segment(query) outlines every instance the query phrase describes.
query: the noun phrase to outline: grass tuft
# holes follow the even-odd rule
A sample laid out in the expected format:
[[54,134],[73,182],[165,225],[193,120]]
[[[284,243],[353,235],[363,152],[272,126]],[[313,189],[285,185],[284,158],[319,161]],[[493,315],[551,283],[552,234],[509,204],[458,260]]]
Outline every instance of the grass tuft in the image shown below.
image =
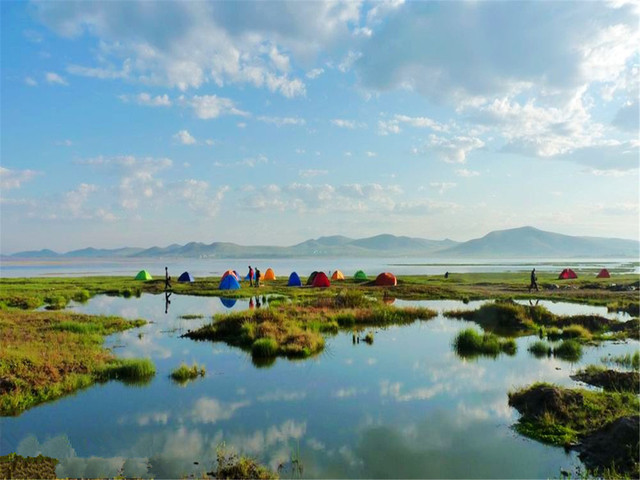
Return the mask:
[[535,356],[539,358],[547,356],[551,356],[552,352],[552,348],[546,341],[538,340],[529,346],[528,351],[532,353]]
[[479,355],[496,356],[503,352],[512,355],[516,353],[517,346],[514,339],[503,339],[491,333],[486,333],[481,334],[472,328],[468,328],[459,332],[453,342],[454,349],[459,356],[464,357],[474,357]]
[[178,368],[174,369],[170,375],[172,379],[178,382],[186,382],[194,379],[200,376],[205,376],[206,371],[204,365],[200,366],[196,363],[189,367],[186,363],[182,363]]
[[561,344],[553,349],[553,354],[557,357],[564,360],[573,362],[577,361],[581,358],[582,354],[582,345],[575,340],[563,340]]
[[277,356],[279,349],[278,343],[272,338],[261,338],[257,340],[253,343],[251,348],[252,356],[262,358],[274,357]]

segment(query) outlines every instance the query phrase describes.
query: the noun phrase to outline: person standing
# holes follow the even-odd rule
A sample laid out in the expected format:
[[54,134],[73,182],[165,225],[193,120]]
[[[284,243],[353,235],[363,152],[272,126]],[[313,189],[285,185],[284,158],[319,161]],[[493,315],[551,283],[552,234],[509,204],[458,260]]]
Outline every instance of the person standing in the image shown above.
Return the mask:
[[255,287],[259,287],[260,285],[261,272],[260,271],[257,267],[255,270]]
[[253,282],[254,272],[251,266],[248,266],[249,271],[248,274],[249,278],[250,286],[253,286]]
[[530,293],[534,287],[536,291],[540,291],[537,283],[537,277],[535,272],[535,268],[533,268],[532,272],[531,270],[530,281],[529,291]]

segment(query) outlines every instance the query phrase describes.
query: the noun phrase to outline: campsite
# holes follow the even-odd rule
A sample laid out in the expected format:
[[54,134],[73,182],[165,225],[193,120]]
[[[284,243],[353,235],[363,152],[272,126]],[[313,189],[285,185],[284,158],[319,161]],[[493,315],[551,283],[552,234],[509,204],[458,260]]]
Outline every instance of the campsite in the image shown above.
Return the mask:
[[[540,292],[530,295],[526,289],[527,273],[462,273],[449,276],[406,276],[368,270],[288,272],[267,266],[274,278],[256,289],[230,265],[216,277],[198,277],[185,270],[172,285],[171,303],[165,313],[164,276],[158,268],[122,277],[2,279],[0,301],[16,313],[16,309],[53,308],[68,332],[97,332],[85,322],[101,322],[95,315],[115,315],[136,323],[106,337],[105,346],[117,357],[133,358],[127,374],[122,366],[95,367],[95,373],[61,389],[50,388],[28,400],[3,398],[3,428],[10,436],[26,430],[32,433],[14,448],[26,455],[40,451],[53,455],[53,444],[78,452],[73,457],[57,453],[58,471],[66,476],[83,476],[97,467],[101,477],[111,475],[124,468],[127,475],[170,477],[197,472],[218,440],[205,434],[211,426],[226,429],[226,445],[262,462],[273,473],[290,467],[290,444],[300,445],[297,461],[319,476],[356,475],[411,476],[445,451],[435,445],[427,450],[422,444],[434,435],[460,445],[439,471],[445,477],[460,475],[461,455],[482,465],[483,476],[518,475],[533,471],[548,472],[550,468],[581,469],[584,462],[596,469],[604,467],[579,453],[555,446],[566,440],[521,443],[510,433],[514,428],[535,439],[540,434],[519,427],[518,414],[508,406],[514,380],[521,388],[540,378],[571,388],[574,372],[633,354],[638,350],[637,274],[615,274],[616,289],[599,268],[578,271],[576,279],[558,279],[564,269],[539,273]],[[109,408],[117,422],[97,420],[95,427],[114,440],[97,462],[83,446],[86,430],[61,423],[81,405],[86,410]],[[503,351],[485,347],[452,347],[466,328],[512,344]],[[151,434],[162,448],[146,464],[120,463],[113,456],[148,445]],[[358,426],[345,420],[345,412],[375,413],[390,427]],[[187,440],[178,424],[200,434],[188,453],[171,454],[167,446]],[[380,447],[408,460],[392,468],[376,461]],[[486,324],[484,311],[493,305],[506,315],[503,325]],[[345,450],[336,458],[317,445],[350,445],[356,445],[357,451]],[[400,429],[415,425],[418,444],[400,440]],[[512,463],[484,462],[481,458],[502,458],[506,450],[513,459]],[[419,411],[420,399],[436,399],[430,412]],[[179,382],[171,379],[174,371],[197,373]],[[563,354],[561,349],[576,341],[579,353]],[[259,448],[247,449],[252,437],[265,439]],[[29,377],[7,380],[24,389]],[[536,354],[541,336],[550,353]],[[620,406],[636,401],[620,392]],[[339,435],[338,419],[350,427]],[[221,321],[229,324],[222,330],[210,330]],[[414,424],[412,418],[426,415],[424,423]],[[42,415],[60,420],[41,423]],[[578,336],[567,337],[577,323]],[[349,461],[356,454],[362,463]]]

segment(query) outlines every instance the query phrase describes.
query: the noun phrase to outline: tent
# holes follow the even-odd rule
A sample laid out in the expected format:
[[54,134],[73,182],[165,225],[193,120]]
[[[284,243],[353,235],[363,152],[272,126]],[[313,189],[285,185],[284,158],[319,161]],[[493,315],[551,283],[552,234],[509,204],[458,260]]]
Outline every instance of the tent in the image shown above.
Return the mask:
[[276,280],[276,277],[274,272],[272,268],[268,268],[264,274],[262,278],[262,280]]
[[330,282],[327,276],[324,272],[317,272],[313,280],[312,285],[314,287],[318,287],[323,288],[328,287],[330,286]]
[[559,279],[573,279],[577,278],[577,276],[575,272],[571,269],[564,269],[560,274],[558,278]]
[[247,273],[247,275],[243,278],[246,280],[255,280],[255,270],[253,270],[253,275],[251,279],[249,273]]
[[596,278],[610,278],[610,274],[608,270],[605,268],[604,268],[600,270],[601,271],[597,274]]
[[331,280],[345,280],[345,278],[343,274],[340,270],[335,270],[331,277]]
[[313,271],[309,277],[306,283],[306,285],[313,285],[313,282],[318,273],[317,271]]
[[185,271],[179,276],[178,281],[179,282],[194,282],[194,278],[189,272]]
[[232,270],[228,270],[226,271],[225,271],[221,278],[222,279],[223,279],[228,276],[232,276],[233,277],[238,281],[240,281],[240,279],[236,272]]
[[367,277],[363,270],[358,270],[354,275],[354,279],[358,281],[366,281],[367,279]]
[[235,276],[236,275],[225,275],[221,280],[219,285],[219,289],[222,290],[232,290],[239,289],[240,285],[237,280]]
[[141,281],[151,280],[153,279],[151,275],[145,270],[142,270],[136,275],[135,280],[143,280]]
[[220,300],[224,307],[225,306],[227,308],[231,308],[236,305],[237,299],[233,298],[220,297]]
[[379,286],[397,286],[397,279],[393,274],[388,272],[383,273],[379,274],[374,282],[374,285]]
[[302,284],[300,278],[296,272],[292,272],[289,278],[287,286],[301,286]]

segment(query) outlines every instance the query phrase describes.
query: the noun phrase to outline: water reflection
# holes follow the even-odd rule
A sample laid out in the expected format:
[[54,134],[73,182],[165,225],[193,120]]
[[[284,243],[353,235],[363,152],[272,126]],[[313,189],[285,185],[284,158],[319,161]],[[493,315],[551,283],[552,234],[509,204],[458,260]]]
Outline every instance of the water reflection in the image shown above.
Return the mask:
[[[535,358],[526,350],[538,337],[517,337],[517,354],[494,359],[482,357],[473,361],[457,358],[450,345],[458,332],[475,324],[438,316],[429,321],[375,330],[375,344],[353,347],[353,332],[341,332],[326,339],[326,354],[296,362],[283,358],[257,363],[245,351],[219,342],[194,342],[180,337],[179,333],[208,323],[216,313],[246,309],[259,301],[262,309],[267,298],[238,299],[230,309],[215,297],[172,296],[167,315],[158,295],[145,295],[138,299],[97,296],[74,309],[79,312],[121,315],[131,319],[144,318],[153,323],[108,337],[107,346],[123,345],[115,351],[119,357],[152,357],[158,374],[145,387],[130,389],[118,382],[102,384],[30,410],[18,417],[1,419],[0,455],[15,451],[23,455],[47,454],[61,459],[59,477],[112,477],[117,475],[160,478],[180,478],[214,470],[216,449],[222,441],[232,450],[250,455],[287,475],[293,471],[295,458],[304,466],[304,476],[329,478],[378,477],[556,477],[560,467],[570,470],[581,462],[561,449],[523,439],[510,428],[519,415],[507,403],[507,391],[538,381],[576,386],[570,375],[577,369],[608,354],[621,355],[638,349],[638,342],[585,347],[582,360],[572,365],[553,357]],[[168,374],[181,363],[204,365],[208,375],[182,388],[172,382]],[[465,308],[461,301],[411,302],[437,310]],[[397,300],[398,307],[411,303]]]
[[220,300],[223,306],[229,309],[233,308],[236,305],[237,299],[234,298],[220,297]]

